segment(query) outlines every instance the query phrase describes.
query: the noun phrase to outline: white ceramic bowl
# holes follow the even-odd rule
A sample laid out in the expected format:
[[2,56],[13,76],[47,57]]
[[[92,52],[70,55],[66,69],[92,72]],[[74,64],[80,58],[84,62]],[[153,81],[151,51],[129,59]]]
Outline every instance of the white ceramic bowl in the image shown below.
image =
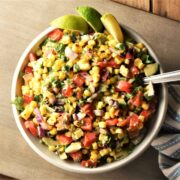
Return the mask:
[[[148,125],[148,130],[146,135],[142,142],[137,146],[131,154],[124,159],[120,160],[95,168],[85,168],[80,166],[80,164],[62,160],[53,152],[49,152],[47,147],[39,143],[39,139],[32,136],[29,132],[24,126],[16,108],[15,105],[12,105],[14,117],[17,125],[22,135],[31,148],[44,159],[50,163],[58,167],[68,171],[79,173],[90,174],[101,173],[116,169],[125,165],[132,161],[144,152],[150,145],[150,144],[159,131],[163,122],[164,117],[166,112],[167,102],[167,90],[164,84],[159,85],[159,102],[157,111],[150,121]],[[23,70],[28,61],[27,57],[30,52],[35,50],[46,37],[46,35],[54,29],[53,27],[48,27],[33,40],[25,50],[20,58],[13,76],[12,88],[11,95],[11,99],[14,100],[17,95],[21,95],[20,91],[21,85],[21,81],[19,77],[19,72]],[[153,59],[159,63],[157,56],[147,42],[134,31],[126,26],[121,26],[123,27],[123,31],[131,37],[138,42],[144,43]],[[160,73],[164,72],[160,66]]]

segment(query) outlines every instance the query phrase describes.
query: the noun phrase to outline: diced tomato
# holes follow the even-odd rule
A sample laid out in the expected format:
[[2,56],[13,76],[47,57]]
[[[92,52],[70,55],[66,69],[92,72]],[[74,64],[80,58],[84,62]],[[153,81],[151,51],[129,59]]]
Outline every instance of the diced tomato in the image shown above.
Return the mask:
[[101,61],[96,64],[98,65],[100,69],[102,69],[106,67],[107,67],[107,62],[105,61]]
[[144,116],[145,120],[147,120],[151,115],[151,111],[149,110],[141,110],[143,111],[139,114],[142,116]]
[[81,166],[86,167],[91,167],[92,168],[97,166],[97,162],[95,162],[91,160],[84,160],[81,162]]
[[107,67],[110,67],[117,68],[121,66],[114,61],[115,60],[111,60],[107,62]]
[[74,152],[69,154],[74,161],[77,162],[81,161],[82,157],[82,152],[80,151],[76,151],[78,152]]
[[28,56],[29,60],[30,61],[33,62],[31,61],[36,61],[37,59],[36,55],[32,52],[31,53],[30,52]]
[[129,53],[126,53],[125,59],[133,59],[134,57],[131,53],[127,52]]
[[119,81],[119,82],[117,86],[117,89],[121,91],[123,91],[128,93],[132,92],[131,91],[132,84],[124,80],[123,80]]
[[134,131],[138,129],[140,124],[140,121],[137,114],[133,114],[128,117],[130,120],[128,131]]
[[137,91],[139,92],[134,96],[136,97],[133,97],[130,101],[134,106],[139,107],[140,107],[142,103],[143,93],[141,91]]
[[96,136],[96,132],[89,132],[84,135],[83,144],[84,147],[88,147],[93,143],[96,141],[97,137]]
[[71,96],[72,92],[73,91],[71,86],[66,87],[68,88],[62,90],[62,92],[63,96],[67,97]]
[[81,126],[82,129],[86,131],[91,131],[93,127],[92,124],[92,118],[88,117],[87,117],[83,119],[83,126]]
[[24,95],[23,98],[24,102],[28,104],[35,99],[33,98],[35,97],[28,95]]
[[108,60],[110,61],[101,61],[96,64],[101,68],[99,69],[102,69],[108,67],[118,68],[120,65],[118,64],[113,60]]
[[118,122],[118,124],[117,125],[121,127],[124,127],[129,124],[130,120],[131,119],[127,118],[122,121]]
[[23,77],[25,84],[26,85],[28,85],[31,80],[33,76],[33,74],[31,73],[27,73],[29,74],[25,74]]
[[54,30],[48,34],[48,36],[51,40],[55,41],[59,41],[62,37],[63,36],[63,32],[59,29],[56,29]]
[[37,137],[38,133],[37,134],[37,129],[32,121],[25,121],[24,124],[27,129],[29,129],[29,130],[33,136]]
[[109,75],[109,71],[106,69],[105,69],[102,76],[102,80],[104,83],[107,79]]
[[82,96],[82,91],[80,89],[77,93],[77,97],[79,100]]
[[106,126],[109,127],[117,125],[118,121],[118,119],[114,118],[116,119],[110,119],[106,120]]
[[130,76],[131,78],[140,73],[140,71],[136,66],[132,66],[130,69]]
[[33,71],[32,67],[26,66],[25,69],[25,74],[32,73],[33,73]]
[[62,135],[57,135],[56,138],[60,143],[62,145],[68,145],[74,140],[72,138],[65,135],[66,134],[60,134]]
[[92,104],[88,103],[86,104],[82,107],[81,106],[81,111],[86,114],[88,114],[88,115],[92,113]]
[[79,74],[75,75],[75,77],[73,78],[73,82],[76,86],[81,87],[82,87],[85,82],[85,78]]

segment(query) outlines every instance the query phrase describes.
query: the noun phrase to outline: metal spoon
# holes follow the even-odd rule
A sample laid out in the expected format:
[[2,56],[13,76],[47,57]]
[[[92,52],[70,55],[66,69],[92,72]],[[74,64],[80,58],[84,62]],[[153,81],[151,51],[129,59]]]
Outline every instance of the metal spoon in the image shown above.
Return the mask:
[[144,80],[145,84],[149,84],[147,83],[152,82],[153,84],[162,83],[169,82],[173,82],[180,81],[180,70],[176,70],[178,71],[174,71],[160,74],[155,75],[148,77],[146,77],[142,80]]

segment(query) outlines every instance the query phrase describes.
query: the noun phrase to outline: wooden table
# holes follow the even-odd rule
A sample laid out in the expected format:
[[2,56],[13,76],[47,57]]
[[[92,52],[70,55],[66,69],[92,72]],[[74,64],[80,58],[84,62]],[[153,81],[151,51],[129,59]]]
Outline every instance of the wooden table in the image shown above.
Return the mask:
[[133,7],[146,11],[152,13],[165,17],[179,21],[180,21],[180,1],[178,0],[111,0],[120,3]]
[[14,70],[20,56],[23,51],[32,39],[39,33],[48,26],[48,23],[53,19],[59,16],[69,13],[75,13],[75,7],[79,5],[92,5],[102,12],[112,12],[120,22],[134,29],[148,40],[159,56],[165,70],[172,70],[179,69],[180,65],[179,59],[180,55],[179,47],[180,43],[180,23],[169,20],[134,9],[109,1],[98,0],[94,1],[90,0],[80,0],[76,1],[72,0],[52,0],[0,0],[0,32],[1,36],[0,51],[0,85],[1,89],[0,94],[0,157],[0,174],[8,175],[9,176],[20,179],[65,179],[69,180],[84,179],[86,180],[91,179],[97,180],[106,179],[120,179],[129,180],[127,179],[139,180],[143,179],[150,180],[159,180],[164,178],[158,167],[157,158],[157,152],[151,148],[147,151],[139,158],[127,166],[112,172],[96,175],[84,175],[69,173],[55,167],[42,159],[35,153],[31,149],[26,143],[20,134],[16,126],[12,113],[10,101],[10,96],[11,82]]

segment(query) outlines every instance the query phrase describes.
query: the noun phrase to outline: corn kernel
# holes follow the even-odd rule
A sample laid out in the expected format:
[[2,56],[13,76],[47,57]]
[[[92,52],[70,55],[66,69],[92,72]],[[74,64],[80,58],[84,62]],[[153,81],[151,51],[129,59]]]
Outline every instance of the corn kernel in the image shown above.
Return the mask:
[[118,64],[122,64],[124,60],[125,59],[121,57],[116,55],[116,58],[115,56],[114,61]]
[[97,83],[100,79],[100,75],[99,74],[95,74],[91,77],[93,77],[93,83]]
[[72,135],[72,137],[74,140],[78,140],[80,138],[84,135],[84,132],[81,130],[83,129],[77,128]]
[[29,106],[33,108],[37,107],[37,102],[35,101],[31,101],[29,105]]
[[97,104],[97,109],[101,109],[106,105],[101,101],[99,101]]
[[59,74],[59,78],[60,80],[64,80],[66,76],[66,72],[62,71],[60,71]]
[[98,146],[96,142],[95,141],[92,145],[92,147],[94,150],[98,149]]
[[22,90],[22,94],[25,95],[30,93],[30,89],[29,86],[22,86],[21,88]]
[[63,146],[62,146],[59,148],[59,152],[64,152],[65,151],[65,147]]
[[116,128],[115,130],[115,134],[119,134],[123,135],[124,134],[122,129],[120,128]]
[[148,104],[144,101],[143,100],[142,107],[144,110],[148,110],[149,108],[149,104]]
[[110,116],[109,112],[105,112],[104,119],[109,119],[110,117]]
[[143,69],[144,67],[144,65],[141,59],[140,58],[136,58],[134,62],[135,66],[136,66],[140,69]]
[[135,46],[138,48],[143,49],[144,48],[144,44],[142,43],[137,43]]
[[56,135],[57,134],[57,130],[58,129],[54,128],[48,132],[52,135]]
[[119,74],[120,72],[120,70],[118,69],[114,69],[114,74]]
[[98,159],[98,152],[96,150],[92,150],[94,151],[91,151],[90,159],[93,161],[97,161]]
[[120,74],[124,76],[125,77],[127,77],[129,72],[128,68],[127,68],[123,65],[121,65],[120,70]]
[[81,41],[79,42],[79,46],[83,47],[86,43],[87,42]]
[[53,115],[52,113],[50,117],[47,121],[47,123],[50,125],[54,125],[56,123],[58,115],[58,113],[53,113]]
[[117,43],[116,40],[112,39],[113,40],[108,41],[108,45],[111,47],[115,47]]
[[46,79],[48,75],[47,74],[43,74],[42,77],[44,80]]
[[93,127],[96,128],[94,127],[98,127],[98,122],[96,121],[93,122]]
[[41,105],[40,107],[40,111],[41,115],[45,115],[47,112],[47,110],[46,105]]
[[65,152],[64,152],[59,155],[60,159],[64,160],[68,158]]
[[108,40],[112,40],[113,38],[113,36],[109,34],[107,37]]
[[105,148],[99,151],[99,152],[101,156],[102,157],[109,154],[109,152],[110,152],[108,148]]
[[105,52],[107,55],[111,54],[111,51],[108,49],[106,49]]
[[37,125],[38,125],[38,123],[36,119],[37,118],[33,118],[33,123]]
[[53,70],[55,71],[59,71],[61,68],[63,64],[62,60],[58,59],[58,61],[57,59],[52,67]]
[[144,116],[141,115],[137,118],[142,122],[144,122],[144,118],[145,120]]
[[82,47],[77,44],[73,44],[72,46],[72,50],[77,53],[81,53],[82,51]]
[[89,40],[88,43],[88,45],[93,46],[97,43],[93,40]]
[[115,108],[113,107],[111,107],[109,111],[109,114],[111,118],[114,118],[115,116],[114,112],[115,114]]
[[65,36],[62,37],[61,42],[61,43],[66,44],[70,44],[71,43],[71,39],[70,36],[65,35]]
[[28,106],[24,109],[23,113],[22,111],[20,115],[23,119],[27,120],[29,118],[33,111],[34,110],[28,107],[30,106]]
[[108,136],[106,134],[102,134],[102,132],[99,136],[99,141],[103,142],[101,143],[104,144],[108,141]]
[[49,145],[51,146],[48,146],[49,151],[55,151],[56,150],[55,146]]
[[102,121],[103,122],[99,122],[99,127],[102,128],[106,128],[106,123]]
[[130,60],[129,59],[125,59],[124,63],[127,64],[131,63],[130,62]]
[[84,63],[83,63],[79,61],[78,63],[80,70],[85,71],[89,70],[90,68],[91,70],[91,67],[89,63],[88,62]]
[[84,97],[88,97],[91,96],[91,92],[90,91],[86,89],[83,94]]

